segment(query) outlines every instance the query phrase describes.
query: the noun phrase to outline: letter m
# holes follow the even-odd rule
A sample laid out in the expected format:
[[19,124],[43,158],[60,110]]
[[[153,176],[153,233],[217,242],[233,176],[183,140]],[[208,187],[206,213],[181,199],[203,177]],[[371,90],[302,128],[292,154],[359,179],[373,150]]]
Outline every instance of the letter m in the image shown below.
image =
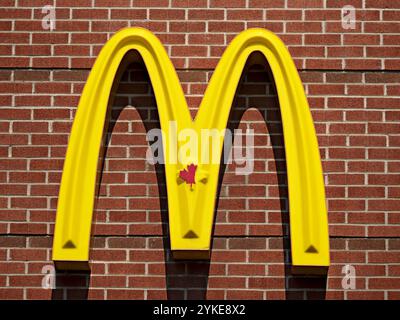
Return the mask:
[[[191,129],[201,135],[201,129],[222,130],[226,128],[233,99],[246,61],[253,52],[259,52],[265,56],[271,68],[277,90],[282,118],[288,178],[291,248],[292,265],[300,270],[309,267],[319,269],[329,267],[329,242],[327,216],[322,170],[317,140],[312,118],[302,84],[289,52],[277,36],[265,29],[249,29],[238,35],[226,49],[213,75],[194,122],[191,117],[175,70],[162,44],[151,32],[141,28],[127,28],[116,33],[103,47],[93,67],[83,91],[72,128],[63,171],[59,195],[53,249],[53,258],[58,268],[72,269],[87,266],[89,258],[89,245],[99,159],[107,116],[109,96],[122,60],[128,51],[135,50],[141,55],[148,71],[156,99],[161,128],[166,137],[174,137],[182,130]],[[175,146],[168,138],[164,142],[165,171],[167,186],[169,223],[171,247],[174,258],[195,259],[209,258],[220,163],[203,163],[196,158],[181,163],[169,160],[175,159],[179,144]],[[188,184],[183,181],[180,172],[192,164],[196,165],[194,183]],[[224,143],[220,143],[219,160]],[[170,123],[177,123],[173,131]]]

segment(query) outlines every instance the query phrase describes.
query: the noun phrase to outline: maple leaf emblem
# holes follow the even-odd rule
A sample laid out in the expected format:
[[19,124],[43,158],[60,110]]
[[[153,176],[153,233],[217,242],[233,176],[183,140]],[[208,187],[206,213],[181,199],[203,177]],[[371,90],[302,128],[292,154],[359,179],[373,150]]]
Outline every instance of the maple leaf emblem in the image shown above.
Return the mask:
[[193,163],[187,166],[187,170],[185,169],[180,171],[179,173],[179,177],[187,183],[185,184],[190,184],[190,187],[192,187],[192,184],[195,184],[195,175],[197,167],[197,165],[194,165]]

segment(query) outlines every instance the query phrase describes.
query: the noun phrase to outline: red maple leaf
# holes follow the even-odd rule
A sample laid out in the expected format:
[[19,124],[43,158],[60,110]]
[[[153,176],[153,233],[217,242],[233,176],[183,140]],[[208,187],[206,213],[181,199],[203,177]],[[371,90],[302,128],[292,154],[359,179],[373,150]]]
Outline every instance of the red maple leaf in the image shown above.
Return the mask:
[[179,173],[179,177],[192,187],[192,184],[195,184],[195,174],[197,167],[197,165],[194,165],[193,163],[187,166],[187,170],[185,169],[180,171]]

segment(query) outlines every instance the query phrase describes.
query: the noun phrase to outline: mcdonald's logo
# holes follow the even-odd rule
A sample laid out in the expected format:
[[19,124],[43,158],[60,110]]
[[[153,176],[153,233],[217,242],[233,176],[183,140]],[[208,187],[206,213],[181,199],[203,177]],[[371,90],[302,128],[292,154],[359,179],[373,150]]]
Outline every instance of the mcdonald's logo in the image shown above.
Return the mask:
[[[182,89],[175,70],[163,46],[155,35],[143,28],[127,28],[116,33],[103,47],[91,71],[81,97],[72,128],[64,165],[59,195],[52,257],[58,269],[78,269],[88,265],[91,226],[96,190],[98,163],[107,117],[108,101],[115,77],[123,58],[128,51],[135,50],[141,55],[148,71],[155,95],[162,131],[169,136],[184,129],[191,129],[199,133],[203,129],[215,129],[222,130],[226,128],[232,103],[242,71],[249,56],[256,51],[262,53],[270,65],[276,86],[281,112],[286,156],[288,180],[292,265],[298,269],[320,270],[329,266],[329,242],[327,214],[322,170],[316,134],[305,93],[295,65],[285,45],[275,34],[263,29],[250,29],[241,33],[230,43],[218,64],[206,91],[195,120],[191,118]],[[185,163],[170,160],[176,157],[177,147],[168,139],[163,142],[167,188],[170,238],[173,257],[177,259],[203,259],[209,257],[212,228],[213,224],[220,163],[201,163],[194,159]],[[191,176],[185,176],[181,173],[191,168]],[[176,123],[176,132],[171,129],[171,122]],[[221,156],[222,142],[218,151]]]

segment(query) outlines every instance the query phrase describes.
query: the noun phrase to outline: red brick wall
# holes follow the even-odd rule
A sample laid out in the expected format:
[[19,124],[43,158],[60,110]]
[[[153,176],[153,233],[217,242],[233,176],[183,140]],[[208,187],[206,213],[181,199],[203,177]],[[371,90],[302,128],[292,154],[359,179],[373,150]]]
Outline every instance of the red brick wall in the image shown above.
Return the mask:
[[[342,1],[320,0],[229,0],[126,0],[56,0],[56,31],[42,30],[42,5],[53,4],[51,0],[1,0],[0,16],[0,299],[88,298],[93,299],[216,298],[227,299],[238,298],[271,299],[300,298],[357,299],[361,298],[400,299],[400,64],[400,1],[368,0]],[[229,41],[242,30],[252,27],[264,27],[277,33],[286,43],[296,62],[305,87],[317,131],[325,177],[331,242],[331,266],[327,277],[304,277],[291,275],[285,158],[279,106],[266,63],[244,73],[232,114],[231,127],[252,127],[256,132],[255,172],[246,177],[234,175],[234,166],[228,165],[223,176],[210,262],[173,261],[168,250],[166,193],[162,167],[146,164],[146,131],[159,125],[150,84],[142,62],[129,66],[123,77],[113,106],[111,140],[106,154],[100,192],[94,217],[90,274],[57,274],[56,290],[42,289],[43,267],[51,264],[51,248],[59,184],[68,138],[76,107],[88,73],[101,47],[114,32],[125,26],[143,26],[155,32],[165,45],[176,67],[190,106],[195,113],[213,69]],[[356,7],[356,29],[344,30],[341,24],[341,7],[348,4]],[[355,266],[356,289],[342,288],[342,267],[348,264]]]

